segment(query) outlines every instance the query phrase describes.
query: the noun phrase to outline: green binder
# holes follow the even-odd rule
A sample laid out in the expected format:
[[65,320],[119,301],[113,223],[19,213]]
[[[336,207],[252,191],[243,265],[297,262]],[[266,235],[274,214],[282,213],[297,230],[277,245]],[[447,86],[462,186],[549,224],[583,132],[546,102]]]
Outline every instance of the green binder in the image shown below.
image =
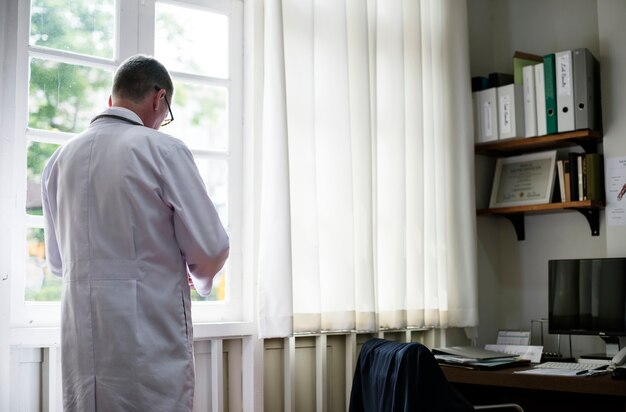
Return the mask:
[[534,65],[543,62],[542,56],[532,54],[518,51],[515,51],[513,58],[513,65],[514,69],[513,74],[514,83],[521,85],[523,84],[523,67],[530,65]]
[[555,54],[549,54],[544,56],[544,80],[546,104],[546,126],[547,134],[553,134],[558,132],[557,115],[556,85],[555,62]]

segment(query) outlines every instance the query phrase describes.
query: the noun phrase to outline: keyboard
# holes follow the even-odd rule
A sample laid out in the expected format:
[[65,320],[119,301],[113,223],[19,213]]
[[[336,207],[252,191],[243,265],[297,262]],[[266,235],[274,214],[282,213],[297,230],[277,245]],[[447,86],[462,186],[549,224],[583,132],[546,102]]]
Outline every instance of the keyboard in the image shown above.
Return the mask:
[[578,370],[576,371],[587,370],[604,369],[608,366],[596,363],[586,363],[564,362],[559,362],[549,361],[536,365],[535,368],[548,369],[555,369]]

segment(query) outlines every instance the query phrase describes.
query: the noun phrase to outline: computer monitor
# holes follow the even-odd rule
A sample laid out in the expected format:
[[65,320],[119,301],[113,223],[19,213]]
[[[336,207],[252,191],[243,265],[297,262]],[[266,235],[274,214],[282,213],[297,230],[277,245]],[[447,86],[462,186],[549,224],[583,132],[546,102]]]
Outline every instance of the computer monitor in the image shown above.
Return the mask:
[[605,354],[588,355],[585,357],[611,358],[619,348],[619,336],[626,336],[626,258],[596,258],[594,259],[566,259],[549,261],[549,317],[548,330],[550,334],[589,335],[597,335],[603,338],[608,346]]

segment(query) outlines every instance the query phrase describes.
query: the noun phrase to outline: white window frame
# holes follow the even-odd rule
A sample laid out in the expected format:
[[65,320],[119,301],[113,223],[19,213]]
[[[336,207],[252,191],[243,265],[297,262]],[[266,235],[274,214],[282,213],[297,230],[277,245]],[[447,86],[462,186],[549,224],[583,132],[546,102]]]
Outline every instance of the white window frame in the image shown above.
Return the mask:
[[[202,324],[220,322],[241,323],[249,333],[252,317],[253,276],[250,270],[244,271],[242,246],[243,240],[244,163],[243,120],[243,0],[117,0],[116,54],[112,60],[86,56],[29,45],[30,17],[30,1],[26,0],[17,5],[17,30],[15,56],[15,116],[6,116],[4,121],[14,133],[2,137],[12,139],[13,179],[0,185],[0,189],[13,194],[10,213],[13,217],[9,236],[10,242],[3,241],[10,249],[11,294],[10,320],[11,328],[57,328],[60,324],[60,303],[36,303],[24,301],[25,235],[28,228],[41,227],[44,219],[25,215],[26,192],[25,188],[27,143],[30,138],[49,143],[62,143],[74,134],[30,130],[22,125],[28,125],[29,60],[31,56],[108,69],[112,72],[126,58],[137,53],[154,54],[154,21],[155,1],[182,6],[197,7],[229,15],[230,43],[236,45],[237,52],[229,54],[230,77],[228,81],[229,92],[229,153],[193,153],[208,159],[214,157],[229,160],[229,234],[231,242],[226,302],[197,302],[192,308],[195,323]],[[190,76],[184,73],[172,72],[174,80],[188,80]],[[53,342],[57,341],[58,331],[52,331],[46,340]],[[199,324],[195,334],[201,337],[205,333]],[[32,334],[35,340],[45,339],[39,334]]]

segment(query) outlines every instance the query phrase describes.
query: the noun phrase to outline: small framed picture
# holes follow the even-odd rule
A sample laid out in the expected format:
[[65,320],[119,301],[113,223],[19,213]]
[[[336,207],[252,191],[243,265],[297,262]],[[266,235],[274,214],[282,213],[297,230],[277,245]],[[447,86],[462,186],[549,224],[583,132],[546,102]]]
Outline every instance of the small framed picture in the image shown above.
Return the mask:
[[556,150],[502,158],[497,160],[491,194],[489,208],[529,205],[550,203],[554,187],[555,175]]

